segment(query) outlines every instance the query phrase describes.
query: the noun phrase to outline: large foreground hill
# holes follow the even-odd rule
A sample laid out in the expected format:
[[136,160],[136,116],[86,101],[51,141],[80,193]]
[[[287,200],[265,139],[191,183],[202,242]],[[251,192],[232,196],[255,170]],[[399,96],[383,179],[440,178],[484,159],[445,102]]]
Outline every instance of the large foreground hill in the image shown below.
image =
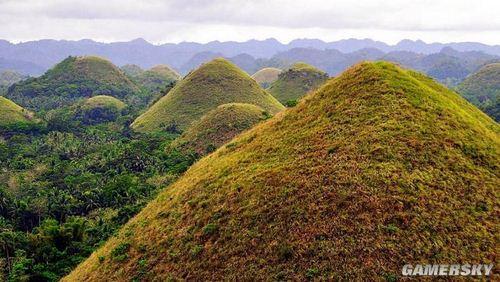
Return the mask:
[[366,280],[394,279],[400,275],[402,266],[407,262],[438,263],[462,262],[493,263],[497,255],[498,239],[498,187],[500,182],[499,127],[494,121],[458,95],[421,74],[404,70],[385,62],[361,64],[351,68],[302,100],[300,104],[253,128],[197,163],[126,225],[116,237],[110,240],[68,276],[65,281],[154,280],[182,279],[189,280],[288,280],[323,279]]

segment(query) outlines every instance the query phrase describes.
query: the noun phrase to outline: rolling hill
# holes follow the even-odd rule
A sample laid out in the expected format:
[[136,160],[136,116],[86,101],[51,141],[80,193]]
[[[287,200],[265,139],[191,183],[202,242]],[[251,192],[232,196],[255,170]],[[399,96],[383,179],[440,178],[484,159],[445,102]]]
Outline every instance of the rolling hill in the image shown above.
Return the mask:
[[176,81],[181,79],[181,76],[174,70],[165,65],[157,65],[150,69],[142,72],[133,77],[132,79],[147,90],[154,93],[162,92],[168,84]]
[[15,83],[27,78],[29,78],[28,77],[17,72],[7,70],[5,71],[1,71],[0,74],[0,96],[1,94],[7,91],[8,87]]
[[221,57],[204,64],[199,68],[189,74],[174,87],[168,94],[164,96],[147,111],[136,119],[131,125],[132,129],[139,132],[149,132],[178,129],[185,130],[189,125],[220,105],[228,103],[247,103],[259,106],[271,114],[278,112],[284,108],[278,101],[265,91],[247,74],[233,64]]
[[500,121],[500,62],[486,65],[473,74],[469,76],[457,87],[457,91],[464,97],[487,113],[498,122]]
[[0,127],[7,126],[15,125],[16,124],[20,124],[33,123],[34,121],[33,113],[30,112],[8,99],[4,97],[0,96]]
[[133,64],[127,64],[125,65],[120,67],[120,68],[126,75],[130,77],[134,77],[139,75],[143,73],[144,71],[140,66]]
[[215,150],[232,139],[241,132],[250,128],[259,122],[268,118],[268,113],[261,108],[252,104],[234,103],[230,103],[221,105],[206,114],[198,121],[191,126],[178,138],[172,143],[171,148],[187,153],[195,152],[198,156],[202,156]]
[[140,103],[142,98],[139,88],[121,71],[109,61],[98,57],[90,56],[84,57],[69,57],[48,71],[40,77],[27,79],[10,87],[6,95],[10,99],[19,104],[29,109],[40,110],[48,110],[69,105],[79,100],[90,97],[100,95],[107,95],[133,102],[134,103]]
[[500,181],[500,128],[493,120],[458,95],[419,73],[405,70],[385,62],[357,64],[303,99],[298,105],[251,129],[195,164],[177,181],[166,189],[140,213],[125,225],[119,233],[74,270],[64,281],[137,280],[307,280],[395,280],[400,276],[402,264],[409,262],[447,263],[451,261],[493,263],[497,255],[498,231],[498,185]]
[[322,85],[328,78],[327,74],[305,63],[295,63],[291,68],[279,74],[278,79],[272,83],[268,90],[277,100],[284,104],[290,103],[292,101],[296,101],[306,94],[308,92]]
[[125,103],[116,98],[109,96],[103,95],[99,95],[90,98],[85,101],[79,109],[79,113],[81,117],[84,124],[96,124],[104,122],[113,121],[117,118],[123,109],[127,107]]
[[278,75],[282,72],[282,70],[277,68],[267,67],[269,68],[264,68],[258,71],[252,75],[252,78],[264,88],[265,88],[269,87],[271,83],[272,83],[278,79]]

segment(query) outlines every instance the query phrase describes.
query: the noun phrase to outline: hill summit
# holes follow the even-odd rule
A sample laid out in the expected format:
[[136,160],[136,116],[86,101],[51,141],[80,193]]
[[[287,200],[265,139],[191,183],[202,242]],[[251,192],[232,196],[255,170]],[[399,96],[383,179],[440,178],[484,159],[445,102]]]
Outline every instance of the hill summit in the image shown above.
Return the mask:
[[189,74],[174,87],[168,94],[164,96],[147,111],[133,122],[131,127],[138,132],[149,132],[158,131],[174,127],[184,130],[194,121],[198,120],[205,114],[220,105],[228,103],[247,103],[256,105],[272,114],[279,112],[284,107],[278,101],[260,87],[250,76],[233,64],[225,59],[218,58],[204,64],[194,71]]
[[[132,80],[136,82],[147,90],[154,93],[158,93],[165,89],[168,84],[176,81],[181,79],[181,76],[177,72],[166,65],[157,65],[148,70],[137,73],[136,75],[132,75]],[[129,66],[128,72],[131,71]]]
[[458,86],[457,91],[463,95],[468,100],[483,110],[498,122],[500,121],[500,63],[493,63],[484,66],[473,74],[469,76]]
[[45,73],[42,77],[28,79],[16,84],[9,88],[6,96],[21,105],[30,109],[43,110],[47,110],[69,105],[80,99],[86,98],[99,95],[106,95],[115,97],[121,99],[138,99],[139,91],[138,87],[128,79],[126,75],[109,61],[102,58],[93,56],[73,57],[70,56]]
[[172,147],[187,153],[195,152],[200,157],[215,150],[232,139],[238,134],[250,128],[254,125],[268,117],[268,113],[261,108],[252,104],[234,103],[229,103],[220,106],[204,115],[199,121],[193,123],[182,135],[173,142]]
[[401,69],[389,63],[359,63],[306,97],[296,106],[253,128],[198,162],[122,228],[121,232],[76,268],[64,281],[137,280],[301,280],[394,280],[400,276],[402,266],[407,262],[447,263],[451,261],[493,263],[497,255],[498,187],[500,179],[499,126],[486,115],[458,95],[419,73]]
[[277,80],[272,83],[268,90],[274,97],[284,104],[294,102],[303,97],[306,93],[319,87],[328,79],[328,75],[324,72],[308,64],[299,62],[294,64],[287,70],[279,74]]

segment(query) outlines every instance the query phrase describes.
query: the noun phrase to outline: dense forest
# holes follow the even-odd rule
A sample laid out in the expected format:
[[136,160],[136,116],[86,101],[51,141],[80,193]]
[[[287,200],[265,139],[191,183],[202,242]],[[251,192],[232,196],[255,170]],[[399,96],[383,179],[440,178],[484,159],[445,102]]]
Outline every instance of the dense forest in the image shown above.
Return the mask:
[[7,280],[44,280],[55,281],[70,270],[102,243],[155,196],[159,189],[171,182],[193,162],[194,156],[173,152],[165,153],[164,148],[176,137],[176,133],[165,133],[161,135],[135,135],[127,129],[133,114],[127,114],[114,121],[88,126],[75,119],[69,122],[63,118],[70,110],[63,110],[43,124],[30,127],[18,127],[2,128],[2,135],[7,137],[0,142],[0,238],[2,277]]
[[[196,154],[164,149],[181,133],[174,130],[151,134],[136,134],[129,129],[129,125],[155,98],[167,93],[174,83],[170,81],[164,83],[159,91],[153,93],[146,88],[126,80],[114,81],[115,88],[110,88],[105,83],[89,88],[96,81],[88,77],[100,78],[95,74],[102,62],[81,74],[76,75],[70,84],[55,73],[68,74],[68,69],[74,71],[69,63],[79,59],[73,57],[66,60],[60,65],[41,78],[32,78],[13,85],[10,89],[13,98],[23,106],[33,109],[42,109],[33,118],[30,112],[5,99],[0,101],[5,105],[0,122],[0,281],[56,281],[72,269],[105,241],[157,194],[159,190],[177,178],[197,158]],[[126,102],[140,101],[130,106],[111,96],[95,96],[107,87],[115,90],[104,94],[125,93],[130,96],[121,96]],[[18,97],[24,95],[23,90],[31,92],[35,88],[39,98],[35,104]],[[14,110],[27,116],[14,119]],[[70,87],[74,94],[70,96],[61,94],[68,93]],[[125,89],[117,89],[116,85],[126,85]],[[134,99],[133,95],[139,95],[140,99]],[[41,81],[45,86],[37,87]]]

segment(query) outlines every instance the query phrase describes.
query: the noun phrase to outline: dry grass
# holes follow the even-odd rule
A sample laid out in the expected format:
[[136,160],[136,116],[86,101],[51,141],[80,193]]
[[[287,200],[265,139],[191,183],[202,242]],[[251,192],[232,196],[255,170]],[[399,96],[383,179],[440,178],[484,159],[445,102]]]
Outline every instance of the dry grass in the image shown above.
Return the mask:
[[[191,167],[186,174],[164,191],[114,237],[71,273],[64,281],[197,280],[298,280],[313,279],[368,280],[397,279],[404,263],[492,263],[497,259],[499,235],[498,222],[500,174],[500,150],[499,126],[486,115],[457,95],[423,75],[401,69],[389,63],[379,62],[356,65],[305,98],[298,105],[253,128]],[[119,252],[120,260],[114,257]]]
[[205,115],[191,126],[178,138],[171,144],[170,150],[178,150],[186,154],[196,153],[200,157],[212,152],[235,137],[238,134],[250,128],[259,122],[268,118],[269,114],[261,108],[252,104],[234,103],[230,103],[219,106]]

